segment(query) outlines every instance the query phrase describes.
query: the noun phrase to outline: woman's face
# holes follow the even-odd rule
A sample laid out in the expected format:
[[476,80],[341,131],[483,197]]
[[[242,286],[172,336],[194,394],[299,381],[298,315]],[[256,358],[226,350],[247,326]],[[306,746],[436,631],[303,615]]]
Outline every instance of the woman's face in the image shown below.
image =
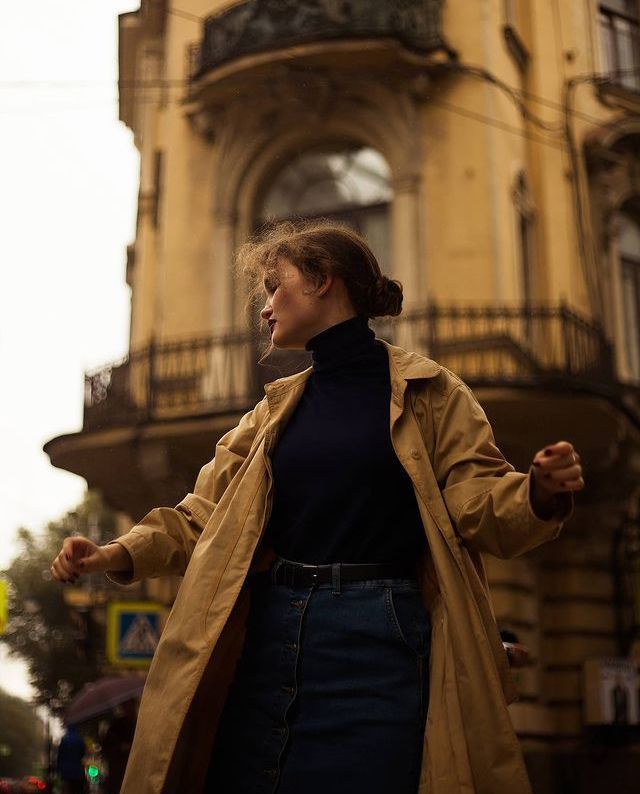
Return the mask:
[[265,272],[263,284],[266,295],[266,303],[261,312],[261,318],[269,323],[272,343],[275,348],[304,349],[306,342],[322,328],[322,319],[319,315],[318,301],[311,294],[313,285],[305,279],[299,269],[289,262],[285,260],[280,262],[277,269]]

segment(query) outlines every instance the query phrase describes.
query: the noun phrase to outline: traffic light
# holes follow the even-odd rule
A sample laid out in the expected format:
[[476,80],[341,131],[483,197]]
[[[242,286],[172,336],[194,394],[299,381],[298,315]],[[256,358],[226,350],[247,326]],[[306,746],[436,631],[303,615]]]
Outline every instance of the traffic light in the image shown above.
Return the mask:
[[87,776],[90,780],[94,781],[98,778],[100,774],[100,770],[98,766],[94,764],[89,764],[87,768]]

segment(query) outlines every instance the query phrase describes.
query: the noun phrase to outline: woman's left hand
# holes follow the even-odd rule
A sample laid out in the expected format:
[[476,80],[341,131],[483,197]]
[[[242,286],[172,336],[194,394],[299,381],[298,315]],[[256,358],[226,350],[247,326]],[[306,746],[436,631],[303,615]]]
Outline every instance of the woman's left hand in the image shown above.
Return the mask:
[[536,512],[545,512],[553,502],[556,495],[562,493],[578,491],[584,489],[584,480],[582,476],[581,458],[570,442],[560,441],[544,448],[536,453],[533,460],[533,472],[535,479],[535,492],[532,496],[532,504]]

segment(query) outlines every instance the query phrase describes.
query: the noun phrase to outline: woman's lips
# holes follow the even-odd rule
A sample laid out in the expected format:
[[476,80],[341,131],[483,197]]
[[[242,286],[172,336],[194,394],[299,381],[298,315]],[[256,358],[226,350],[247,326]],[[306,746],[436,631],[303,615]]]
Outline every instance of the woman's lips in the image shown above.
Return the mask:
[[269,329],[271,334],[273,331],[273,329],[276,323],[276,321],[273,321],[273,322],[269,324]]

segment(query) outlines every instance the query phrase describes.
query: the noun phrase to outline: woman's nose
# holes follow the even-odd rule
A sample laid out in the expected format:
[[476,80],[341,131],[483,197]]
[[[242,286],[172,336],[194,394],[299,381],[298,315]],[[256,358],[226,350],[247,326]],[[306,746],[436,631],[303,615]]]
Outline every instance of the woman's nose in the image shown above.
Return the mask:
[[270,315],[272,311],[272,307],[267,303],[260,313],[263,320],[267,320]]

